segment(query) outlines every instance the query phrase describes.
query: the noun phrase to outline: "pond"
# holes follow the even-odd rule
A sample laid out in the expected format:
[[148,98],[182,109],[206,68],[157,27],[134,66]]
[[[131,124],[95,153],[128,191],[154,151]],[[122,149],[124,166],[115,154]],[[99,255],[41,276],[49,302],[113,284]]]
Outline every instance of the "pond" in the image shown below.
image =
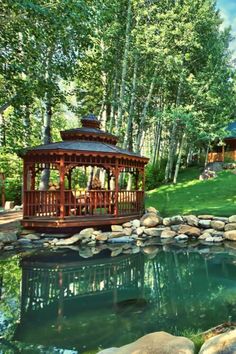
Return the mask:
[[162,246],[154,249],[150,247],[146,252],[110,257],[110,251],[105,249],[92,257],[84,258],[75,250],[63,250],[27,252],[0,259],[0,330],[2,338],[0,342],[0,353],[13,353],[17,352],[32,353],[62,353],[66,354],[83,353],[97,353],[98,349],[123,345],[151,332],[162,330],[175,334],[186,334],[195,331],[204,330],[231,319],[236,320],[236,250],[222,247],[196,249],[192,247],[182,248],[174,248],[170,246]]

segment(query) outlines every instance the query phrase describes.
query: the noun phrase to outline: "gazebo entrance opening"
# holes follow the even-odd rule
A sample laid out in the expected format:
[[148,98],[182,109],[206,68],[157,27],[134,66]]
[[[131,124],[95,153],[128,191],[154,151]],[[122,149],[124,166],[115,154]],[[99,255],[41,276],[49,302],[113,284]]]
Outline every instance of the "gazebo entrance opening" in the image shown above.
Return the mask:
[[[64,227],[69,226],[73,227],[97,224],[110,224],[120,222],[140,216],[144,209],[144,167],[148,160],[139,155],[119,148],[115,146],[117,141],[115,136],[104,132],[96,128],[99,123],[93,115],[82,120],[84,127],[60,133],[64,141],[41,146],[30,150],[24,155],[24,215],[22,223],[24,227],[38,227],[42,226],[55,227]],[[50,176],[46,184],[42,185],[42,174]]]

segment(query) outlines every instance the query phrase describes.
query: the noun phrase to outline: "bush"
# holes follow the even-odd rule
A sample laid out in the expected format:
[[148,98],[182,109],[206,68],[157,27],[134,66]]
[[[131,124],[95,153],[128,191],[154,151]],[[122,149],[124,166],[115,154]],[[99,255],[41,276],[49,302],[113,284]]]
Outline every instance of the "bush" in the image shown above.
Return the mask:
[[161,164],[162,165],[157,164],[153,165],[152,164],[148,164],[145,170],[145,176],[146,180],[145,185],[147,190],[150,190],[155,188],[159,185],[164,182],[165,176],[165,172],[166,160],[163,160]]

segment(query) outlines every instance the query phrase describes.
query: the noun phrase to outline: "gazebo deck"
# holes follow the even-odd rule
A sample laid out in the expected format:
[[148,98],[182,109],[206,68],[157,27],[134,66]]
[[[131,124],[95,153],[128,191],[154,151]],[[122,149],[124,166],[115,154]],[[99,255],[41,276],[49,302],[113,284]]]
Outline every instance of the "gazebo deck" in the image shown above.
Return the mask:
[[120,216],[108,215],[102,215],[70,216],[66,217],[62,220],[57,217],[51,217],[43,216],[39,218],[37,217],[24,218],[21,222],[22,226],[26,228],[40,228],[44,229],[47,228],[58,229],[62,228],[63,232],[67,229],[73,228],[74,229],[82,227],[93,226],[101,226],[108,225],[121,224],[140,217],[140,214],[136,213],[137,214],[124,215]]

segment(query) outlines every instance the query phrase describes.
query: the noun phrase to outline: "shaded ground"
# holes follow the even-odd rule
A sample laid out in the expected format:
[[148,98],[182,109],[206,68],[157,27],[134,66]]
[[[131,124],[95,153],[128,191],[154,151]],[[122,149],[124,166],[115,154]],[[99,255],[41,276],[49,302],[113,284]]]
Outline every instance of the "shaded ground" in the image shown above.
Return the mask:
[[20,224],[20,220],[22,219],[22,211],[10,211],[8,212],[1,212],[0,215],[0,231],[10,230],[14,230],[18,228]]

